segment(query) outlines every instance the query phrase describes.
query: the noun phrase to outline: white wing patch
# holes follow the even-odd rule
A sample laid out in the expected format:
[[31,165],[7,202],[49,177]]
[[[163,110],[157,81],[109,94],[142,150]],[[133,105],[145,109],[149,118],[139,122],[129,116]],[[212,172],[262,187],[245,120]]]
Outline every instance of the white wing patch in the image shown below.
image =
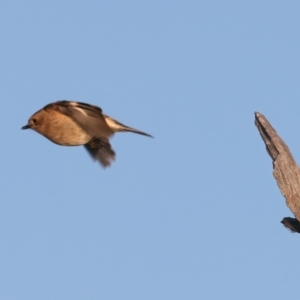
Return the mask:
[[116,132],[125,128],[126,127],[122,126],[115,120],[106,115],[103,115],[108,126],[109,127],[114,131]]
[[83,109],[79,107],[78,108],[78,103],[76,102],[71,102],[69,103],[70,105],[71,106],[75,109],[79,111],[81,111],[79,112],[86,116],[88,116],[87,112]]

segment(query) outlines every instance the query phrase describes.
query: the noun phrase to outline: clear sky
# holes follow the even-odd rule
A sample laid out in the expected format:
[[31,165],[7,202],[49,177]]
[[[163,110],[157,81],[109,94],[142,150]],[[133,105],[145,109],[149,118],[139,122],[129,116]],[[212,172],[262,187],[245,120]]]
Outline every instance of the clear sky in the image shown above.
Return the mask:
[[[264,114],[289,146],[296,159],[300,162],[299,119],[300,32],[299,1],[163,1],[75,1],[17,1],[0,2],[0,85],[1,107],[0,130],[2,147],[0,159],[0,300],[13,299],[144,299],[283,299],[299,297],[299,265],[300,235],[291,233],[279,223],[283,217],[292,216],[272,176],[272,164],[254,124],[254,110]],[[110,142],[117,153],[116,162],[106,171],[91,160],[83,147],[60,147],[32,131],[20,129],[34,112],[51,102],[64,99],[96,104],[107,114],[128,125],[153,134],[154,139],[129,133],[117,133]]]

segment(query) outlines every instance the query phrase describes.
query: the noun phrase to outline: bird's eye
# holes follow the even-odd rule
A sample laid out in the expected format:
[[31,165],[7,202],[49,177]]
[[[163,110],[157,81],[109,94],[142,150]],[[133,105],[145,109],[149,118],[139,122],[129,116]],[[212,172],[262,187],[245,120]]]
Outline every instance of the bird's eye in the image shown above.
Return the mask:
[[35,125],[37,121],[36,119],[32,119],[32,121]]

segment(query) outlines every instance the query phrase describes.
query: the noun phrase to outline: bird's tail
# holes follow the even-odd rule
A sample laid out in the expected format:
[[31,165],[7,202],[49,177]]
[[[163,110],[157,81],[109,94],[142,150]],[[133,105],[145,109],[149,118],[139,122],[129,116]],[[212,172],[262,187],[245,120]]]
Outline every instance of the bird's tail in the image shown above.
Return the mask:
[[101,165],[105,168],[111,165],[111,162],[115,160],[115,153],[110,144],[108,139],[103,137],[99,137],[101,138],[94,138],[88,143],[84,145],[86,149],[92,157],[94,160],[98,160]]
[[127,126],[121,123],[106,115],[103,115],[108,126],[115,132],[131,132],[139,134],[150,137],[154,138],[153,137],[153,136],[144,132],[141,131]]

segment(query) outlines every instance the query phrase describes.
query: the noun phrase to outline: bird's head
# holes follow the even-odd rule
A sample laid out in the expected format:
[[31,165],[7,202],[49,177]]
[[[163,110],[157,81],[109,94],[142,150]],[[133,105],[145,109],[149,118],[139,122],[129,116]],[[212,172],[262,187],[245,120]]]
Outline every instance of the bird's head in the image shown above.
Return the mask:
[[32,129],[38,132],[39,132],[42,130],[44,121],[44,116],[45,112],[41,110],[32,115],[29,119],[27,125],[23,126],[21,129],[23,130],[28,129]]

